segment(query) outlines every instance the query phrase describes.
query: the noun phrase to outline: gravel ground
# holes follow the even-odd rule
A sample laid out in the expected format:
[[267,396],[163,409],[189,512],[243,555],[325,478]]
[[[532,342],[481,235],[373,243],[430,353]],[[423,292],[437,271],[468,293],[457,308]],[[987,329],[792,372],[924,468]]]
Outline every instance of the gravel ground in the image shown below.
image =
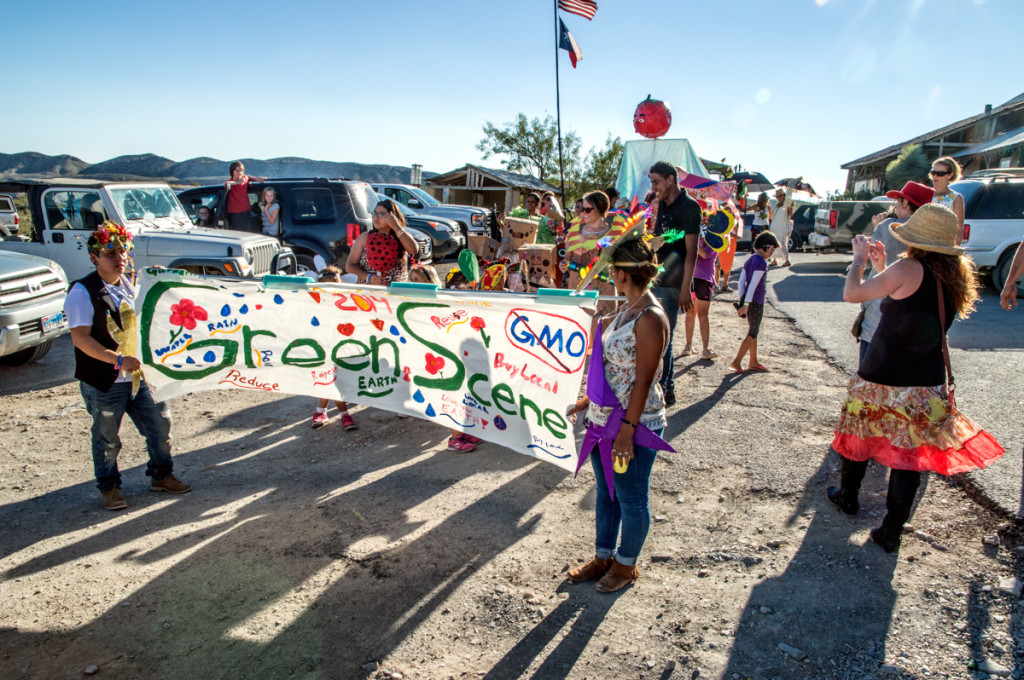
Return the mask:
[[636,585],[612,596],[566,581],[565,571],[592,555],[594,481],[588,465],[578,477],[487,442],[468,455],[445,450],[446,431],[429,423],[356,407],[357,432],[344,432],[336,417],[323,430],[311,431],[312,399],[233,392],[203,392],[174,400],[176,470],[195,490],[177,498],[148,491],[141,438],[126,424],[121,461],[129,510],[114,514],[101,508],[92,478],[87,416],[82,407],[68,337],[37,365],[0,371],[0,674],[5,678],[75,678],[94,673],[101,677],[154,678],[974,678],[1024,675],[1020,589],[1022,551],[1016,526],[974,503],[957,485],[936,476],[929,479],[900,555],[887,555],[866,540],[884,512],[885,471],[871,467],[857,518],[839,514],[824,500],[824,489],[837,475],[838,460],[828,447],[847,377],[786,318],[769,307],[762,330],[761,356],[773,373],[733,376],[724,369],[746,329],[729,304],[712,305],[712,345],[724,357],[713,363],[683,357],[677,362],[679,403],[671,411],[667,436],[678,451],[658,456],[652,481],[652,526]]

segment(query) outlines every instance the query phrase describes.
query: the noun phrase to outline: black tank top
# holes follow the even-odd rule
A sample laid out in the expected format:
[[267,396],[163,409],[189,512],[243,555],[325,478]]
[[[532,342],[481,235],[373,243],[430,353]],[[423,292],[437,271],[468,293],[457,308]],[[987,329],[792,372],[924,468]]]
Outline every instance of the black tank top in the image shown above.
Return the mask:
[[865,380],[888,386],[934,386],[944,384],[946,380],[942,344],[943,333],[953,324],[954,312],[948,291],[944,290],[946,328],[941,330],[938,313],[937,279],[929,269],[925,268],[921,284],[915,292],[905,299],[897,300],[887,297],[880,303],[881,321],[871,340],[864,360],[857,373]]

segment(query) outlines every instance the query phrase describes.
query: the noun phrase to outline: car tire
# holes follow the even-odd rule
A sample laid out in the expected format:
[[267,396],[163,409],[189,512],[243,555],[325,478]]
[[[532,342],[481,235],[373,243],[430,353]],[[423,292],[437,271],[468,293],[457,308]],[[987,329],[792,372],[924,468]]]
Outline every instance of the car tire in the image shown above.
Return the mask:
[[37,361],[47,354],[52,345],[52,340],[48,340],[38,345],[24,349],[2,357],[0,357],[0,364],[8,366],[20,366]]
[[[1001,293],[1005,285],[1014,256],[1017,249],[1016,245],[1009,248],[1001,255],[996,266],[992,272],[992,283],[997,293]],[[1018,298],[1024,297],[1024,277],[1021,277],[1016,284]]]
[[787,246],[788,252],[796,252],[798,249],[801,242],[799,234],[795,229],[790,234],[787,240]]
[[296,254],[296,276],[305,276],[308,272],[315,275],[317,273],[314,261],[314,254]]

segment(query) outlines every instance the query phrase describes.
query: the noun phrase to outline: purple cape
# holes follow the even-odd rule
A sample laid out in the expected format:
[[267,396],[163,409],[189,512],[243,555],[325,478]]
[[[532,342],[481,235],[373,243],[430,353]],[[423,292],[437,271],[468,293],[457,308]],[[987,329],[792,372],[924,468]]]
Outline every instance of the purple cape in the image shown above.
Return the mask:
[[[602,407],[614,407],[603,427],[590,422],[586,431],[576,469],[576,475],[596,444],[600,454],[606,484],[608,488],[610,497],[614,499],[614,477],[612,455],[612,446],[620,428],[625,411],[605,378],[602,337],[602,324],[600,321],[595,335],[592,355],[587,377],[587,395],[592,403]],[[633,439],[633,444],[657,450],[676,451],[670,445],[644,425],[638,423]]]

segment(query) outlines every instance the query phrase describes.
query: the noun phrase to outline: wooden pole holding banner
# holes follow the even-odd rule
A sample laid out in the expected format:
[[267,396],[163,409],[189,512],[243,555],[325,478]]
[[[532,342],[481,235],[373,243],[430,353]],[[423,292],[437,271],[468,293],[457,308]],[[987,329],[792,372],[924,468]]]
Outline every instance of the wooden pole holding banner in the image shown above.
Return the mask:
[[567,201],[565,194],[564,181],[563,152],[561,132],[560,109],[559,59],[559,46],[561,37],[559,28],[558,7],[558,0],[553,0],[554,14],[555,48],[556,82],[556,105],[557,137],[559,157],[559,174],[561,198],[563,207]]

